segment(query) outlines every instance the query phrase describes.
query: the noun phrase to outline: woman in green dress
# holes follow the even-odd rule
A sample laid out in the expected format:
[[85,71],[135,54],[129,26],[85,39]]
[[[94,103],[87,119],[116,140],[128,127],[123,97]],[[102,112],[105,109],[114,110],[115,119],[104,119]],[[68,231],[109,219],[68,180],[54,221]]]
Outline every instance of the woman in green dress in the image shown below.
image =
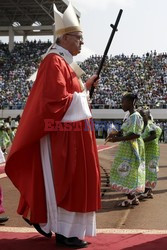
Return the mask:
[[159,159],[160,155],[159,140],[160,137],[162,132],[162,129],[154,123],[149,109],[146,107],[147,108],[143,108],[139,111],[144,121],[144,128],[142,133],[142,137],[144,141],[145,145],[145,153],[146,173],[145,193],[139,195],[138,199],[149,198],[153,198],[153,194],[152,189],[154,189],[157,183],[157,175],[159,168]]
[[120,191],[126,194],[128,199],[120,203],[119,206],[126,207],[130,205],[138,205],[140,201],[136,198],[138,193],[144,192],[145,188],[145,158],[144,143],[142,137],[141,139],[141,135],[144,125],[143,120],[141,116],[135,109],[135,105],[137,98],[137,96],[131,93],[126,93],[122,98],[122,108],[125,112],[129,110],[129,115],[123,123],[121,127],[121,131],[116,134],[111,131],[107,138],[106,137],[106,142],[120,142],[118,150],[115,157],[111,168],[110,177],[110,181],[112,189],[120,192]]

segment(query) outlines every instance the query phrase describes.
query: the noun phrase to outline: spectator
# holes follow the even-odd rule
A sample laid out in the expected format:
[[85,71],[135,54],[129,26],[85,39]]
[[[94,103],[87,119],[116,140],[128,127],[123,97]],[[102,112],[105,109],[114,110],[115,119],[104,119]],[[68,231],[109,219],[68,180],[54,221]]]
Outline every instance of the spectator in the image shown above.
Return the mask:
[[7,147],[8,148],[11,144],[11,142],[10,137],[7,131],[6,130],[5,124],[4,121],[1,121],[0,124],[0,147],[4,154],[6,154]]
[[[0,187],[0,214],[4,213],[5,211],[4,207],[3,206],[3,194],[1,186]],[[1,149],[1,146],[0,149],[0,165],[5,163],[5,159],[4,154]],[[9,218],[7,217],[0,217],[0,224],[5,222],[8,221]]]

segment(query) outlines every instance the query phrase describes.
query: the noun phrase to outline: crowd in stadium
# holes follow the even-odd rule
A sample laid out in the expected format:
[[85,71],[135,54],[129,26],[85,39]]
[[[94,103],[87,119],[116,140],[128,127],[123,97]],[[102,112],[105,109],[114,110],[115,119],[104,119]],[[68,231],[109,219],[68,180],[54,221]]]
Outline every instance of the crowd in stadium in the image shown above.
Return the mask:
[[[141,57],[133,55],[129,56],[121,55],[107,57],[101,75],[99,85],[93,96],[92,103],[93,108],[120,108],[120,102],[122,93],[126,91],[132,91],[138,94],[139,100],[139,104],[145,104],[153,108],[167,108],[167,53],[159,54],[155,51],[151,51],[150,53],[147,53]],[[0,43],[0,108],[9,109],[21,109],[25,106],[26,99],[32,86],[33,82],[27,80],[36,70],[38,68],[41,57],[46,51],[51,44],[50,42],[32,41],[27,41],[25,44],[21,43],[15,43],[15,47],[11,53],[9,52],[7,44]],[[82,80],[93,73],[96,73],[101,60],[101,56],[95,55],[80,63],[82,68],[86,74]]]
[[[105,63],[101,77],[100,83],[98,88],[93,96],[92,103],[94,108],[121,108],[120,103],[121,97],[123,92],[130,91],[138,95],[138,105],[147,105],[151,108],[167,108],[166,102],[167,100],[167,54],[157,54],[155,50],[154,52],[150,52],[140,57],[133,55],[129,57],[124,55],[112,56],[108,57]],[[93,71],[97,71],[101,58],[100,56],[92,56],[83,62],[81,66],[85,71],[88,74]]]
[[[166,102],[167,100],[167,53],[159,54],[155,51],[147,53],[141,57],[133,55],[129,56],[121,55],[107,57],[102,71],[99,85],[93,96],[92,103],[93,108],[120,108],[120,103],[122,92],[127,91],[132,91],[138,94],[139,100],[139,104],[145,104],[153,108],[167,108]],[[37,69],[42,56],[51,44],[50,42],[32,41],[31,42],[27,41],[25,44],[21,43],[15,43],[15,47],[11,53],[9,52],[7,44],[0,43],[0,104],[1,108],[10,109],[22,109],[24,106],[33,82],[27,80]],[[101,56],[94,55],[83,62],[82,61],[81,66],[86,73],[85,77],[93,73],[96,73],[101,60]]]
[[27,41],[25,44],[21,43],[15,43],[14,48],[10,54],[8,48],[8,44],[0,43],[0,108],[9,109],[21,109],[24,107],[25,103],[33,82],[27,81],[28,77],[32,75],[37,69],[42,56],[46,51],[51,44],[49,41],[44,43],[40,41],[36,42],[36,41],[31,42]]

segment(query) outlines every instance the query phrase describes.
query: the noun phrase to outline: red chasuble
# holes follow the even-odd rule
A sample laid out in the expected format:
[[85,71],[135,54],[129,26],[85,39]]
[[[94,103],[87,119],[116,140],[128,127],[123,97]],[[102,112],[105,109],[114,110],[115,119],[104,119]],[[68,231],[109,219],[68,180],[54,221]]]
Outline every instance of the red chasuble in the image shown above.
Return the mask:
[[55,189],[57,205],[60,207],[73,212],[84,212],[97,211],[100,207],[100,175],[98,158],[95,137],[91,119],[68,123],[60,123],[63,117],[71,104],[74,92],[81,92],[80,84],[76,75],[72,68],[67,64],[63,58],[56,54],[49,54],[42,62],[39,68],[36,80],[29,95],[14,141],[6,163],[6,173],[20,193],[20,200],[18,208],[18,213],[30,219],[31,223],[46,223],[47,217],[44,182],[40,152],[40,139],[46,135],[50,135],[53,167],[53,180]]

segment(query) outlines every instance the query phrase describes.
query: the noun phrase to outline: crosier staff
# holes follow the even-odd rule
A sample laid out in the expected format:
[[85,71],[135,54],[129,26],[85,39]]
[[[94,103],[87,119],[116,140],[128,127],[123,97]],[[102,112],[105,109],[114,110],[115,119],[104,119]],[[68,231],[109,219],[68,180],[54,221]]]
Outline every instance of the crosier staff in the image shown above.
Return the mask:
[[[121,8],[120,10],[117,17],[116,21],[114,25],[112,24],[110,25],[113,29],[108,41],[107,45],[106,47],[101,61],[97,72],[96,75],[97,73],[97,77],[98,79],[101,71],[106,57],[112,41],[115,33],[117,30],[118,24],[120,20],[123,10]],[[92,85],[90,92],[90,98],[92,97],[95,87]]]

